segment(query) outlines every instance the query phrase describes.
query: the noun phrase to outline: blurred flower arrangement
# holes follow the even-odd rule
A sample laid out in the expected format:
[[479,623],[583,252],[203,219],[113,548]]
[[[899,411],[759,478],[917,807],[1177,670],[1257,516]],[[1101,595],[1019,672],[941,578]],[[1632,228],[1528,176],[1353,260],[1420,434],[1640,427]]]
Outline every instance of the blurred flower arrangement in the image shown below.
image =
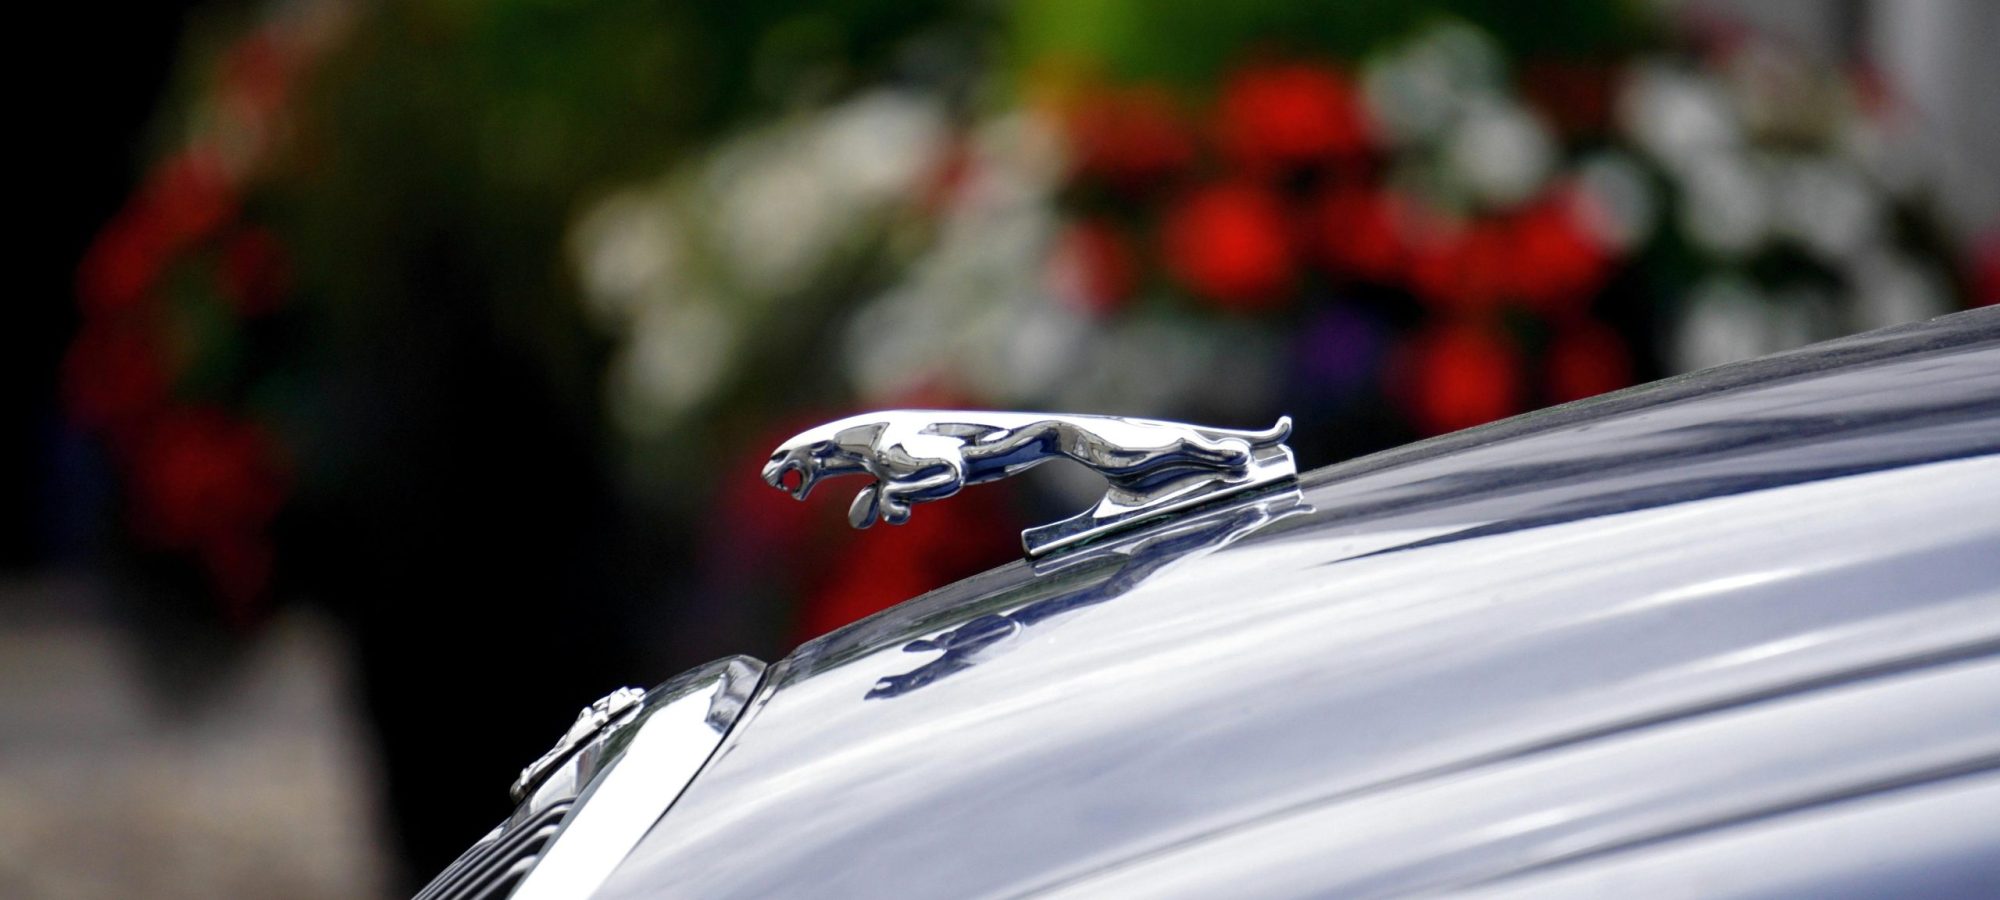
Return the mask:
[[293,462],[276,420],[297,402],[290,380],[298,376],[294,316],[287,308],[293,277],[289,251],[257,204],[275,148],[286,140],[297,77],[337,40],[348,21],[337,3],[289,4],[227,45],[201,82],[189,131],[146,175],[139,190],[99,233],[80,269],[77,293],[82,324],[64,362],[65,402],[75,421],[102,438],[123,487],[126,530],[145,556],[187,569],[219,600],[227,617],[240,624],[252,617],[271,584],[275,555],[274,523],[290,489]]
[[[1644,57],[1611,64],[1525,65],[1513,74],[1495,42],[1471,25],[1436,25],[1349,68],[1324,60],[1256,59],[1232,69],[1205,103],[1156,84],[1062,83],[1037,100],[1064,153],[1064,164],[1016,163],[1012,177],[1039,191],[1020,227],[1045,229],[1011,260],[972,265],[1003,241],[952,241],[953,219],[929,256],[913,265],[912,289],[866,305],[849,367],[863,398],[960,372],[987,402],[1182,411],[1265,418],[1282,398],[1330,422],[1358,396],[1385,398],[1410,435],[1436,434],[1655,377],[1951,310],[1963,302],[1939,237],[1922,224],[1923,187],[1888,172],[1890,135],[1841,78],[1759,45],[1716,47],[1699,67],[1682,58]],[[997,305],[1015,307],[1004,329],[982,332],[973,323]],[[990,215],[976,200],[946,217]],[[1041,280],[993,278],[1002,271],[1044,273]],[[952,305],[965,310],[963,321],[937,322]]]
[[630,187],[592,205],[569,235],[571,248],[590,319],[619,339],[610,364],[606,400],[616,423],[636,438],[659,437],[681,426],[724,388],[747,343],[812,313],[800,307],[823,295],[825,283],[854,277],[850,271],[878,254],[896,215],[937,164],[947,137],[943,105],[931,96],[882,89],[729,138],[657,182]]
[[[756,459],[796,424],[871,406],[957,405],[1115,412],[1251,425],[1294,413],[1302,456],[1315,465],[1671,374],[1992,300],[1996,251],[1962,266],[1930,216],[1933,186],[1909,149],[1913,128],[1863,73],[1837,72],[1724,28],[1663,41],[1624,4],[1575,3],[1523,12],[1489,4],[1051,3],[1012,6],[996,24],[948,7],[891,13],[859,1],[823,16],[782,14],[725,43],[707,85],[789,72],[781,101],[714,122],[664,111],[645,133],[589,112],[640,95],[628,118],[671,108],[650,80],[608,94],[595,82],[645,70],[677,28],[715,28],[632,3],[523,49],[502,39],[534,28],[469,28],[449,3],[406,13],[412,37],[335,55],[328,68],[396,115],[327,99],[376,143],[393,143],[434,116],[418,99],[490,88],[447,80],[410,92],[443,20],[477,37],[461,51],[595,73],[580,84],[528,85],[474,105],[505,139],[407,141],[440,151],[392,174],[418,216],[351,202],[374,169],[291,169],[281,191],[258,192],[262,148],[286,134],[290,75],[315,61],[343,18],[292,13],[243,42],[199,103],[192,136],[102,236],[80,279],[86,324],[70,354],[70,406],[113,449],[135,532],[148,546],[197,560],[217,591],[240,602],[263,591],[299,431],[276,419],[297,339],[286,297],[313,296],[329,311],[422,303],[397,281],[354,276],[349,244],[383,254],[433,237],[380,238],[381,221],[465,233],[507,329],[604,413],[624,487],[657,516],[724,510],[701,554],[709,592],[811,596],[796,629],[812,634],[1014,553],[1009,532],[1032,513],[980,492],[923,511],[908,528],[850,534],[830,502],[810,524],[742,468],[722,487],[692,473]],[[853,58],[832,90],[824,66],[774,63],[852,20]],[[290,265],[284,229],[259,223],[266,203],[315,228],[320,266]],[[553,337],[571,314],[589,325],[602,357]],[[1035,504],[1073,506],[1090,487],[1055,480]],[[540,23],[538,4],[500,4],[491,15]],[[544,289],[540,259],[569,280]],[[352,151],[333,161],[401,157]],[[996,32],[1014,46],[981,53]]]
[[[1033,70],[1016,102],[955,124],[942,99],[902,91],[865,95],[734,139],[636,196],[623,192],[590,207],[571,235],[586,300],[622,347],[608,399],[634,441],[680,429],[734,366],[771,362],[740,350],[774,319],[806,315],[838,342],[837,365],[808,371],[816,403],[860,408],[945,399],[975,406],[1093,410],[1243,422],[1296,413],[1308,459],[1325,461],[1601,393],[1644,380],[1956,309],[1967,297],[1925,210],[1927,184],[1897,169],[1896,121],[1862,83],[1762,44],[1722,35],[1696,40],[1692,51],[1576,61],[1512,60],[1491,35],[1466,21],[1439,20],[1355,62],[1251,48],[1208,89]],[[923,553],[882,553],[867,572],[819,591],[844,597],[838,621],[901,599],[912,581],[886,571]],[[924,514],[991,531],[996,511],[945,504]],[[840,271],[871,266],[892,276],[873,292]],[[845,310],[845,315],[803,314],[800,293]],[[813,542],[838,547],[856,540],[828,529]]]

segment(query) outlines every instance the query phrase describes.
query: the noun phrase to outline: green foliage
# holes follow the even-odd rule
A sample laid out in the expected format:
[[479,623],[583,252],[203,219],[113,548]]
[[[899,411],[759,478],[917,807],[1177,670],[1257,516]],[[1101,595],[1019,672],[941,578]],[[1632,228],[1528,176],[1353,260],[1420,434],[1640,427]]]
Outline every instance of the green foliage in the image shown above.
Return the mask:
[[683,152],[737,122],[767,115],[805,96],[879,78],[901,40],[936,18],[942,3],[853,0],[814,4],[757,0],[720,4],[625,0],[603,2],[417,0],[371,6],[343,46],[318,71],[289,176],[274,186],[306,283],[346,346],[370,350],[373,336],[398,330],[413,316],[484,322],[501,344],[539,362],[561,396],[594,399],[600,359],[581,322],[559,246],[579,201],[608,188],[661,172]]
[[1462,18],[1492,33],[1512,55],[1602,56],[1637,46],[1647,33],[1647,19],[1640,5],[1630,0],[1548,0],[1532,4],[1499,0],[1345,0],[1341,2],[1301,2],[1285,0],[1023,0],[1014,17],[1013,49],[1017,63],[1031,65],[1048,59],[1101,66],[1106,74],[1119,78],[1158,79],[1193,87],[1210,86],[1227,67],[1249,52],[1287,52],[1355,60],[1443,15]]

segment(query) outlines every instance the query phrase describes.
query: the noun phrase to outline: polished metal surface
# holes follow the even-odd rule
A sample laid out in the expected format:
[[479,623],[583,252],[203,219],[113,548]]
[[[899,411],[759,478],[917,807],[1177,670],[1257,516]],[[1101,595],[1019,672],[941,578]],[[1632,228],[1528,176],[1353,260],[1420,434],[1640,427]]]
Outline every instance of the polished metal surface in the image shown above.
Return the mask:
[[551,771],[584,743],[618,719],[635,710],[647,695],[643,688],[625,687],[616,690],[581,710],[575,722],[548,752],[523,769],[509,790],[516,803],[526,799],[528,791],[543,780]]
[[864,474],[876,480],[851,503],[848,519],[857,528],[866,528],[879,519],[896,525],[908,520],[913,504],[945,499],[966,486],[1006,478],[1052,459],[1069,459],[1095,470],[1109,482],[1106,494],[1092,509],[1065,520],[1023,531],[1023,546],[1032,557],[1107,535],[1140,522],[1295,477],[1297,463],[1284,443],[1292,424],[1286,416],[1266,431],[1240,431],[1123,417],[1037,413],[930,410],[895,410],[859,415],[823,425],[793,437],[774,452],[762,473],[765,481],[803,500],[823,477]]
[[499,900],[510,895],[527,871],[532,870],[568,815],[574,802],[571,798],[550,803],[524,818],[515,819],[491,831],[438,875],[416,895],[415,900]]
[[[526,794],[510,817],[443,874],[424,893],[442,900],[495,894],[521,898],[582,898],[590,895],[673,802],[730,731],[763,676],[766,664],[749,657],[736,655],[688,671],[649,691],[623,688],[587,707],[556,749],[524,774]],[[499,857],[471,877],[452,869],[481,868],[482,848],[519,844],[531,840],[533,852]],[[459,884],[478,886],[479,893],[453,892]]]
[[1295,486],[1289,490],[1232,502],[1192,521],[1172,523],[1080,556],[1061,556],[1038,562],[1034,569],[1044,577],[1089,562],[1117,561],[1116,571],[1108,577],[1092,579],[1076,590],[1060,593],[1005,612],[984,614],[939,634],[914,640],[903,646],[904,653],[938,654],[907,671],[880,678],[864,697],[868,699],[888,699],[917,690],[976,665],[1005,642],[1039,623],[1115,599],[1148,579],[1165,575],[1172,568],[1187,566],[1276,521],[1312,512]]
[[1487,426],[1313,472],[1289,495],[1214,505],[1046,560],[1015,563],[931,593],[806,645],[773,667],[720,751],[601,889],[601,896],[1009,896],[1046,892],[1097,895],[1365,896],[1467,890],[1602,896],[1668,873],[1697,872],[1708,894],[1852,896],[1843,883],[1959,891],[2000,878],[2000,817],[1991,813],[2000,766],[2000,310],[1986,310],[1700,373]]
[[[574,786],[577,806],[538,863],[512,896],[518,900],[581,898],[591,894],[676,799],[729,732],[765,672],[763,662],[738,655],[698,667],[650,691],[626,723],[604,731],[571,756],[572,762],[544,785],[567,782]],[[532,809],[539,794],[522,806]]]

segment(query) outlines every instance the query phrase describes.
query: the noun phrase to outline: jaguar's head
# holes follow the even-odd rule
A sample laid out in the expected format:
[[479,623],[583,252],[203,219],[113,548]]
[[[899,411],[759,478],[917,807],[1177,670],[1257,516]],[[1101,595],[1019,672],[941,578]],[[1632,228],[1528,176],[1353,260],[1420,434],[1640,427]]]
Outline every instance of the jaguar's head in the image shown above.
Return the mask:
[[[859,456],[836,436],[806,432],[781,445],[772,455],[762,471],[763,480],[774,487],[785,490],[797,499],[805,499],[816,484],[825,477],[867,472]],[[794,483],[786,484],[794,472],[798,473]]]

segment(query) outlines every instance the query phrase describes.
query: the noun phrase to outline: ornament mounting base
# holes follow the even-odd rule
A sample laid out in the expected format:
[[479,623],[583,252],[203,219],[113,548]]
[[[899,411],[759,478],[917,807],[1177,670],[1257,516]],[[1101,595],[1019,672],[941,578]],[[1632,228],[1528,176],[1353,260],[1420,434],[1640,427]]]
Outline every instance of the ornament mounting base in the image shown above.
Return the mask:
[[1253,448],[1251,462],[1240,475],[1222,475],[1212,472],[1196,472],[1143,494],[1136,494],[1114,487],[1091,509],[1070,518],[1023,530],[1022,541],[1027,557],[1036,558],[1138,526],[1156,518],[1296,478],[1295,454],[1282,443]]

